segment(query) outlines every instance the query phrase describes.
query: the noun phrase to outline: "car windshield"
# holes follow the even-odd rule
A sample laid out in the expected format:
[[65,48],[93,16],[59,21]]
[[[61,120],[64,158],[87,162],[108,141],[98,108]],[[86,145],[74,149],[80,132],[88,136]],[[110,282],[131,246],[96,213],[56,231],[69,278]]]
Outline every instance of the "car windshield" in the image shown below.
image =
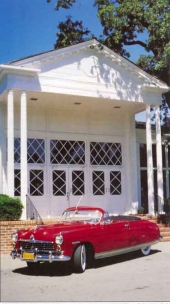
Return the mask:
[[82,222],[87,221],[85,222],[98,223],[100,221],[102,214],[100,211],[96,210],[66,210],[63,214],[61,218],[61,221],[75,221]]

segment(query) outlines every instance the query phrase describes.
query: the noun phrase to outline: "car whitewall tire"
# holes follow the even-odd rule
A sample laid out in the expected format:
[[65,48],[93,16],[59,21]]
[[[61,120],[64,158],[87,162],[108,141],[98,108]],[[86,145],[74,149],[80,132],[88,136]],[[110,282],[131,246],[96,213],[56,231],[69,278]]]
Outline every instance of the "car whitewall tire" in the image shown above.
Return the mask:
[[85,271],[86,267],[86,248],[84,244],[83,244],[79,246],[78,246],[75,251],[74,254],[73,260],[75,268],[76,268],[79,273],[83,273]]
[[141,250],[142,254],[146,256],[147,255],[150,253],[151,247],[152,246],[147,246],[149,247],[146,247],[142,249]]

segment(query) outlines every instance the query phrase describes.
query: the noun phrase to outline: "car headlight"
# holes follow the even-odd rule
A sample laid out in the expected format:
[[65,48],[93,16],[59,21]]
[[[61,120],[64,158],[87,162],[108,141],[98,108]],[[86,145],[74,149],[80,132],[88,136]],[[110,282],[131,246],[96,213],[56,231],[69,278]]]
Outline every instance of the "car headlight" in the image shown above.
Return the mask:
[[18,234],[16,232],[12,234],[11,237],[12,240],[15,244],[17,242],[18,238]]
[[55,242],[57,245],[61,245],[63,242],[63,236],[60,234],[55,237]]

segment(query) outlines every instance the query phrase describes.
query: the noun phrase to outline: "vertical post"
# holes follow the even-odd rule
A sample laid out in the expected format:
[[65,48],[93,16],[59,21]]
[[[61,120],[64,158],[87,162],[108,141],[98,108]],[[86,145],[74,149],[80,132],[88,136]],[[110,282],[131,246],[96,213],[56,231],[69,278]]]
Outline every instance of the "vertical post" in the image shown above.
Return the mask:
[[7,96],[7,145],[8,149],[7,156],[7,172],[8,190],[8,195],[12,197],[14,196],[14,100],[13,91],[11,90],[9,90]]
[[147,106],[146,109],[146,134],[147,152],[147,174],[148,192],[148,207],[149,215],[152,216],[155,214],[154,207],[154,199],[153,176],[153,165],[152,148],[152,144],[151,127],[150,108],[150,106]]
[[22,92],[21,95],[21,116],[20,120],[21,148],[21,200],[24,207],[22,215],[22,220],[26,219],[26,203],[27,185],[27,105],[26,92]]
[[169,184],[170,186],[170,179],[169,181],[170,177],[170,171],[168,169],[168,145],[165,145],[165,159],[166,175],[166,197],[165,197],[166,199],[170,197],[170,189]]
[[131,196],[132,204],[132,214],[137,214],[138,212],[139,207],[138,204],[138,189],[137,166],[137,158],[136,139],[136,132],[135,119],[135,115],[133,114],[131,114],[129,118],[129,145],[130,153],[129,158],[131,169],[131,182],[132,180],[131,187],[131,192],[132,198]]
[[158,209],[159,213],[162,213],[163,211],[163,197],[164,199],[163,190],[163,177],[162,154],[162,147],[161,132],[160,115],[160,109],[158,105],[155,109],[156,127],[156,142],[157,160],[157,180],[158,198],[159,206],[158,204]]

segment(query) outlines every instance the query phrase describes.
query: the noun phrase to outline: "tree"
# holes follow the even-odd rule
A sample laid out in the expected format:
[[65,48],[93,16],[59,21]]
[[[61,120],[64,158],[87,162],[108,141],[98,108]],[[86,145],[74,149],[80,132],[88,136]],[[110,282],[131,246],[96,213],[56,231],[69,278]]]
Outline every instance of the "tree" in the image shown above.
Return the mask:
[[55,49],[68,46],[72,44],[74,44],[82,42],[86,40],[84,36],[88,36],[90,32],[87,28],[85,29],[82,24],[82,21],[77,21],[73,22],[71,19],[71,16],[67,16],[67,18],[65,22],[60,22],[58,26],[59,31],[56,33],[57,39],[56,43],[54,46]]
[[[131,55],[126,51],[126,46],[138,45],[148,52],[148,55],[141,55],[136,64],[138,65],[152,75],[158,77],[169,85],[170,85],[170,0],[94,0],[94,4],[97,8],[98,14],[103,30],[103,36],[97,39],[102,43],[123,56],[127,58]],[[59,47],[68,42],[69,44],[83,41],[87,38],[84,37],[90,35],[90,31],[83,28],[82,21],[72,22],[70,17],[66,21],[59,24],[60,31],[57,37],[55,48]],[[55,8],[57,11],[61,8],[68,9],[74,5],[77,0],[57,0]],[[162,109],[164,109],[165,121],[167,123],[167,109],[170,104],[170,99],[169,94],[166,94],[163,99]],[[140,38],[142,33],[146,33],[147,39],[145,40]],[[66,37],[68,34],[68,40]],[[67,30],[68,27],[69,33]]]

